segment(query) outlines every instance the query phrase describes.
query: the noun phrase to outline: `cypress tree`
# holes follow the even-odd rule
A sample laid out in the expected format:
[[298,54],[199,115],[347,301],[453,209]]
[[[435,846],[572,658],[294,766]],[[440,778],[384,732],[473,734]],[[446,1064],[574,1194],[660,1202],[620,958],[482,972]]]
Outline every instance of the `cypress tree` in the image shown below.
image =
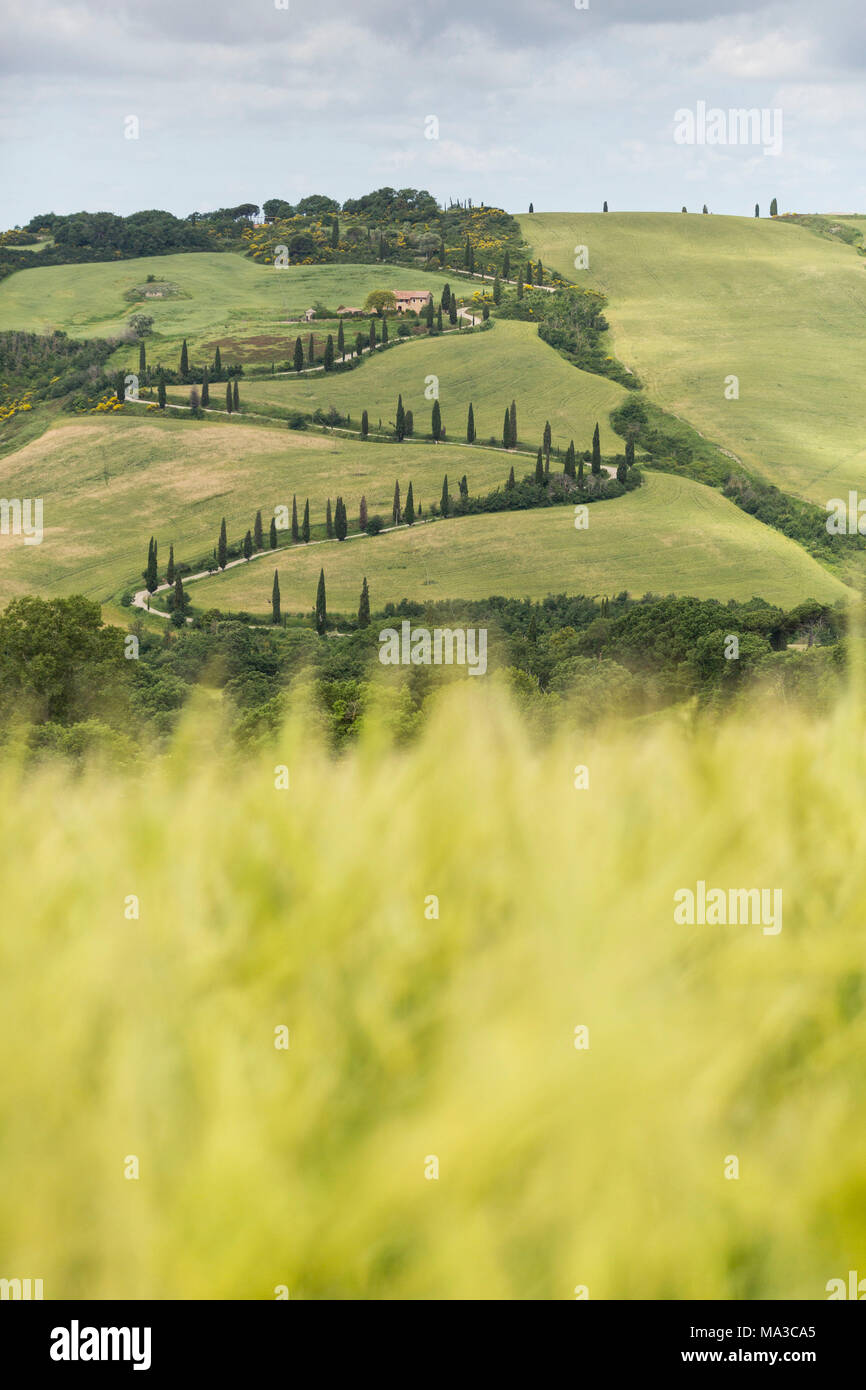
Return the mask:
[[591,470],[594,475],[600,475],[602,470],[599,426],[596,422],[593,438],[592,447],[592,453]]
[[157,554],[157,544],[152,536],[149,543],[147,564],[144,576],[146,587],[149,593],[153,593],[158,587]]
[[278,576],[278,572],[275,568],[272,592],[272,620],[275,625],[279,624],[281,620],[280,588]]
[[448,311],[450,307],[451,295],[450,286],[447,282],[443,289],[441,300],[441,306],[443,310]]
[[617,481],[623,484],[625,484],[627,477],[627,465],[624,459],[617,464],[616,475]]
[[310,518],[309,499],[306,499],[301,528],[301,539],[305,544],[309,542],[310,538]]
[[371,316],[369,334],[369,346],[372,353],[376,346],[376,320],[375,316]]
[[392,508],[392,521],[394,525],[398,525],[401,520],[401,499],[400,494],[399,481],[395,481],[395,485]]
[[328,497],[326,511],[326,534],[328,538],[333,538],[334,534],[334,529],[332,516],[331,501]]
[[174,581],[173,612],[183,615],[187,602],[184,592],[181,574],[178,572]]
[[323,362],[325,372],[329,372],[333,370],[335,354],[333,338],[332,335],[328,335],[325,347]]
[[450,498],[448,488],[448,479],[447,474],[444,477],[440,502],[440,510],[443,517],[447,517],[450,512]]
[[532,202],[530,202],[529,207],[529,212],[530,214],[534,213],[534,206]]
[[443,434],[440,405],[438,399],[434,401],[432,412],[432,434],[435,442],[439,442]]
[[315,624],[317,632],[322,636],[326,629],[327,618],[326,607],[326,593],[324,573],[322,568],[319,578],[316,597],[315,616]]
[[405,414],[405,431],[406,437],[412,437],[414,433],[414,416],[412,410],[407,410]]
[[603,207],[603,212],[606,213],[608,212],[608,205],[607,201],[605,201]]
[[704,203],[702,210],[702,215],[708,215],[708,206]]
[[368,509],[365,495],[362,495],[359,506],[359,530],[362,532],[366,531],[368,516]]
[[633,438],[630,436],[626,439],[625,446],[625,454],[626,464],[629,468],[634,465],[635,447]]
[[146,350],[144,341],[142,339],[139,346],[139,366],[138,370],[141,384],[145,384],[146,368]]
[[536,463],[535,474],[535,480],[537,484],[543,484],[544,480],[544,469],[542,449],[539,446]]
[[355,347],[355,356],[360,358],[366,345],[366,341],[364,335],[360,333],[356,334]]
[[226,412],[230,414],[231,412],[232,414],[233,404],[231,382],[227,382],[226,387]]
[[401,393],[398,397],[395,426],[395,431],[398,441],[402,442],[405,435],[405,415]]
[[370,609],[368,585],[366,575],[363,580],[358,612],[358,628],[365,628],[369,626],[370,622]]
[[383,311],[382,328],[382,336],[381,340],[383,346],[388,344],[389,340],[388,320]]
[[180,358],[180,374],[185,382],[189,372],[189,367],[187,342],[184,338],[182,346]]
[[503,448],[508,450],[511,446],[511,420],[510,411],[506,409],[504,416],[502,439]]
[[218,380],[221,374],[222,369],[221,364],[221,354],[219,345],[216,346],[214,357],[214,379]]
[[198,391],[193,387],[190,392],[189,397],[189,403],[191,416],[195,418],[200,418],[200,399]]
[[174,583],[175,575],[175,567],[173,549],[173,544],[171,544],[168,564],[166,574],[166,582],[170,585]]
[[522,299],[524,290],[524,284],[522,274],[518,272],[517,283],[517,296],[518,300]]
[[123,371],[117,373],[116,379],[115,394],[118,401],[122,403],[125,399],[125,375]]
[[367,438],[369,431],[369,423],[368,412],[365,408],[362,413],[361,422],[361,434],[362,438]]
[[510,279],[510,254],[508,250],[506,250],[504,256],[502,274],[502,278],[507,281]]
[[415,513],[413,487],[411,480],[408,489],[404,514],[404,520],[407,526],[412,526],[415,521]]
[[515,479],[514,468],[512,464],[506,484],[506,490],[512,490],[515,485]]
[[774,197],[771,202],[770,207],[770,217],[777,217],[778,213],[778,208],[777,199]]
[[760,217],[760,211],[759,204],[756,203],[755,207],[755,211],[754,215],[756,219]]
[[440,306],[437,315],[437,329],[441,334],[443,327],[442,310]]
[[253,534],[255,547],[258,550],[263,549],[263,526],[261,510],[258,510],[255,518]]
[[315,347],[314,336],[311,332],[308,339],[307,354],[307,362],[310,367],[315,366]]
[[293,495],[291,526],[291,535],[293,543],[297,543],[299,539],[298,517],[296,495]]
[[563,471],[566,476],[573,478],[575,477],[575,449],[573,439],[570,443],[566,452]]
[[469,494],[468,483],[466,473],[461,478],[458,485],[461,499],[466,500]]
[[510,411],[509,433],[512,447],[516,449],[518,442],[517,418],[516,401],[512,400]]
[[536,285],[543,285],[544,281],[543,266],[541,259],[538,260],[536,274]]
[[238,381],[235,379],[233,387],[233,409],[236,413],[240,410]]
[[250,530],[248,528],[244,538],[242,551],[244,559],[248,561],[251,557],[253,552],[253,542]]
[[577,483],[579,487],[582,487],[584,482],[584,460],[582,454],[578,462],[577,475]]
[[528,261],[526,265],[525,282],[528,286],[532,286],[534,278],[534,270],[531,261]]
[[549,475],[549,464],[552,441],[552,434],[550,422],[546,421],[543,434],[543,447],[545,455],[545,473]]
[[346,537],[348,529],[347,510],[341,496],[336,499],[335,526],[335,531],[338,541],[344,541]]
[[271,549],[276,549],[278,545],[278,538],[277,534],[276,521],[274,516],[272,516],[269,529],[269,543]]
[[304,365],[304,356],[301,338],[297,336],[294,350],[293,367],[296,372],[302,372]]
[[224,517],[221,523],[217,551],[218,565],[220,569],[224,570],[227,562],[227,543],[226,522]]
[[164,410],[166,406],[166,395],[165,382],[163,377],[160,377],[158,383],[157,392],[159,409]]
[[495,304],[498,305],[501,299],[501,284],[499,274],[497,273],[494,278],[493,291],[493,299]]
[[449,321],[451,325],[456,325],[458,318],[456,297],[452,295],[449,308]]
[[470,444],[474,443],[476,436],[473,406],[471,401],[468,408],[467,429],[467,442]]
[[345,355],[345,341],[344,322],[342,316],[339,320],[338,328],[337,349],[339,355],[342,360]]
[[203,408],[209,406],[210,399],[209,390],[209,378],[207,365],[203,369],[202,377],[201,404]]

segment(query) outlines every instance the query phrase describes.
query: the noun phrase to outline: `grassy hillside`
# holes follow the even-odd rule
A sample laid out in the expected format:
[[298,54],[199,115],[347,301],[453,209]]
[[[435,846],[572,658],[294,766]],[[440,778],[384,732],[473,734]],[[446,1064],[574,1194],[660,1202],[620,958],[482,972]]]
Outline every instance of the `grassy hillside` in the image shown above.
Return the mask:
[[[742,458],[783,489],[819,503],[866,484],[862,343],[866,311],[866,263],[850,247],[817,237],[804,228],[770,220],[679,214],[547,214],[520,217],[523,233],[546,263],[579,282],[606,292],[615,354],[640,375],[648,395]],[[580,244],[589,247],[590,271],[574,271],[574,248]],[[725,378],[739,376],[740,400],[725,400]]]
[[[486,332],[421,339],[378,354],[351,373],[252,379],[241,382],[242,400],[252,408],[258,403],[308,411],[333,406],[357,421],[366,407],[372,423],[394,421],[398,393],[402,393],[405,408],[413,410],[418,431],[430,429],[432,401],[425,398],[426,378],[431,375],[438,377],[442,420],[452,440],[465,440],[468,403],[473,403],[478,440],[501,439],[504,411],[516,399],[520,440],[540,446],[545,420],[550,420],[555,444],[565,449],[572,437],[579,449],[590,448],[595,422],[600,422],[603,451],[620,452],[623,444],[610,428],[607,416],[628,394],[612,381],[577,370],[539,338],[534,324],[502,320]],[[185,403],[189,389],[169,388],[169,397]],[[220,405],[219,388],[213,387],[213,404]]]
[[[531,744],[523,725],[492,696],[491,681],[469,681],[451,695],[411,748],[395,749],[380,735],[333,761],[302,728],[290,724],[274,751],[224,762],[225,737],[198,715],[169,757],[134,775],[3,766],[0,811],[7,930],[0,936],[0,1222],[6,1271],[39,1273],[46,1298],[272,1299],[282,1284],[293,1299],[574,1299],[578,1284],[594,1299],[819,1299],[866,1249],[866,1134],[858,1118],[864,1049],[862,883],[866,729],[851,708],[821,720],[773,707],[684,734],[671,724],[576,739],[573,725]],[[673,893],[698,881],[782,889],[783,931],[767,937],[758,926],[676,926]],[[274,791],[274,761],[290,768],[290,791]],[[590,790],[573,790],[575,762],[589,767]],[[124,920],[127,895],[139,897],[140,920]],[[124,1180],[127,1155],[139,1158],[139,1180]],[[739,1158],[739,1180],[725,1181],[727,1155]],[[439,918],[424,916],[435,892]]]
[[[299,316],[318,301],[336,309],[340,304],[362,307],[368,293],[379,288],[401,289],[430,288],[438,299],[448,276],[400,267],[343,265],[333,266],[302,266],[274,269],[232,253],[195,253],[127,260],[115,262],[48,267],[21,271],[0,282],[0,328],[44,332],[58,327],[77,337],[113,337],[122,332],[130,315],[140,310],[154,318],[154,336],[147,341],[149,360],[174,365],[185,336],[193,361],[213,355],[205,346],[215,340],[272,338],[274,354],[290,352],[300,328],[285,321]],[[145,284],[148,273],[179,288],[180,297],[125,301],[124,292]]]
[[354,525],[362,493],[366,496],[370,515],[380,512],[390,521],[395,479],[404,495],[411,479],[416,502],[427,508],[440,497],[443,473],[448,472],[454,487],[465,471],[473,491],[485,492],[505,482],[511,458],[498,451],[406,443],[402,446],[347,441],[254,426],[144,417],[140,414],[64,421],[2,461],[3,487],[6,497],[43,497],[45,537],[40,546],[25,546],[20,538],[0,538],[0,604],[17,593],[65,594],[78,591],[101,601],[141,577],[150,534],[158,536],[163,563],[173,542],[177,559],[191,561],[210,551],[216,541],[222,516],[226,516],[229,539],[240,539],[261,507],[267,525],[276,505],[291,505],[293,493],[310,498],[312,525],[323,528],[327,498],[342,493]]
[[[624,497],[590,506],[588,530],[575,530],[573,511],[569,507],[451,519],[379,536],[310,546],[281,556],[278,565],[284,611],[312,610],[320,567],[325,570],[329,606],[336,611],[355,611],[363,576],[367,575],[374,609],[405,597],[417,601],[502,596],[542,598],[549,593],[608,594],[628,590],[632,595],[677,593],[705,597],[749,599],[753,594],[789,607],[809,597],[833,601],[847,591],[796,545],[741,512],[718,493],[698,484],[661,474],[645,474],[643,488]],[[268,612],[274,566],[267,557],[188,587],[196,608],[218,607],[235,611]]]

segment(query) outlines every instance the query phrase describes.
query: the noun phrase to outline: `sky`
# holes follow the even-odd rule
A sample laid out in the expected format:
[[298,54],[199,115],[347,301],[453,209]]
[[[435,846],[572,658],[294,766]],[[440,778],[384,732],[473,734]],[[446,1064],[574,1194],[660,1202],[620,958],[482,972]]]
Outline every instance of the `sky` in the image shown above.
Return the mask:
[[[515,212],[577,210],[677,210],[708,205],[711,212],[749,215],[776,196],[780,211],[866,212],[866,4],[859,0],[537,0],[288,0],[136,0],[0,0],[0,227],[23,224],[37,213],[164,208],[177,214],[322,192],[342,201],[383,185],[426,188],[441,201],[469,198]],[[764,111],[764,132],[748,139],[715,111]]]

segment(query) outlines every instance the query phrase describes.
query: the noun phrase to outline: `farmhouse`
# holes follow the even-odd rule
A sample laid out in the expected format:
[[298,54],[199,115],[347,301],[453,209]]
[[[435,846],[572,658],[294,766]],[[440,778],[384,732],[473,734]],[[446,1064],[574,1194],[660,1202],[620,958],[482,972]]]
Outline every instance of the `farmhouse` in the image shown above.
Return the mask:
[[420,312],[432,302],[432,294],[430,290],[409,292],[395,291],[394,296],[398,312],[412,311]]

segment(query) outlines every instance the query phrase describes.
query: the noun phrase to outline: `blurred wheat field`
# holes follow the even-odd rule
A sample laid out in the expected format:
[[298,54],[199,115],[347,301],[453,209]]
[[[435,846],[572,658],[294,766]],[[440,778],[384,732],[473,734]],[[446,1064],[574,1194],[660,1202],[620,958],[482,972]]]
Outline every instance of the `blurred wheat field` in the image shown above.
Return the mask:
[[[189,719],[170,754],[135,772],[23,768],[10,755],[0,771],[4,914],[0,966],[3,1071],[0,1080],[0,1276],[43,1277],[46,1298],[271,1298],[282,1284],[294,1299],[572,1299],[580,1285],[594,1298],[826,1298],[825,1283],[866,1261],[866,1130],[860,1121],[866,1051],[862,884],[866,854],[866,730],[853,695],[823,720],[770,706],[711,725],[672,722],[583,736],[564,728],[535,743],[494,684],[469,682],[447,692],[412,747],[394,747],[373,719],[355,749],[334,759],[299,718],[287,723],[277,751],[231,760],[204,716]],[[758,926],[675,926],[672,894],[701,880],[723,887],[781,887],[784,930],[766,937]],[[275,764],[290,768],[289,790],[275,788]],[[574,788],[575,765],[589,768],[589,789]],[[128,1155],[139,1158],[139,1180],[123,1177]],[[141,901],[138,921],[123,915],[131,894]],[[589,1029],[589,1049],[574,1048],[578,1026]],[[289,1028],[289,1050],[274,1047],[278,1027]],[[739,1159],[739,1179],[724,1178],[729,1155]],[[438,896],[439,919],[424,915],[428,895]]]

